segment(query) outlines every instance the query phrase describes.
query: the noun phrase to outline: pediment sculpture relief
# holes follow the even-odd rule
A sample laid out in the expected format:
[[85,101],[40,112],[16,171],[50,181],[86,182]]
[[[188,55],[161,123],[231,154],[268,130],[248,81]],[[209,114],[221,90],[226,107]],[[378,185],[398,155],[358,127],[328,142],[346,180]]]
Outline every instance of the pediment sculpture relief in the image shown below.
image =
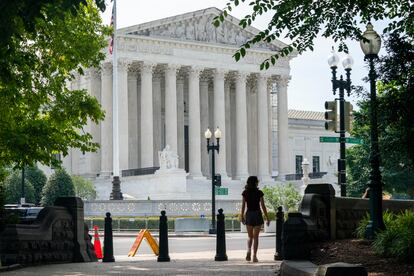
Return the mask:
[[[229,45],[236,46],[240,46],[248,40],[252,38],[253,34],[230,22],[225,22],[217,28],[212,25],[213,15],[197,17],[189,19],[170,23],[163,25],[151,27],[145,29],[133,31],[130,34],[174,39],[186,41],[195,41]],[[256,48],[275,51],[278,49],[275,45],[263,42],[254,46]]]

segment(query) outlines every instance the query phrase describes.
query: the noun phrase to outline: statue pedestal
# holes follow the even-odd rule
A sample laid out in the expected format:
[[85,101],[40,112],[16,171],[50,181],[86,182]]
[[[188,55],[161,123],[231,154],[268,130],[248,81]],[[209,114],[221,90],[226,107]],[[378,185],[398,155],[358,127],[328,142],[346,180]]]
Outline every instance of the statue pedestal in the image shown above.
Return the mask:
[[155,189],[158,191],[177,193],[185,192],[187,191],[186,186],[186,179],[188,174],[185,170],[177,168],[171,169],[160,169],[156,171],[151,179],[149,180]]

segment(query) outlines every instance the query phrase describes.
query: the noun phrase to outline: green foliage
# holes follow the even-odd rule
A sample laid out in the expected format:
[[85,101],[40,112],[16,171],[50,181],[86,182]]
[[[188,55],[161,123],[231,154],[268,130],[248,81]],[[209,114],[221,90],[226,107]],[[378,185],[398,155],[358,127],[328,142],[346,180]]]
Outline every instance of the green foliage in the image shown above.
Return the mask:
[[[73,80],[77,74],[84,74],[82,68],[97,67],[105,55],[101,49],[107,46],[106,35],[110,34],[110,28],[102,25],[97,6],[90,0],[58,0],[53,2],[44,0],[36,1],[22,1],[6,0],[1,3],[2,10],[8,10],[0,20],[0,91],[0,165],[12,165],[18,168],[34,164],[38,161],[46,165],[59,166],[59,162],[53,157],[57,153],[68,154],[68,148],[78,148],[82,151],[96,151],[98,144],[92,142],[92,136],[82,128],[89,120],[96,123],[105,116],[96,98],[90,95],[84,90],[70,91],[67,87],[67,82]],[[103,0],[96,1],[102,8]]]
[[292,211],[297,210],[300,199],[301,201],[301,196],[295,188],[291,182],[286,185],[282,185],[272,186],[271,187],[265,186],[262,190],[264,194],[264,198],[266,206],[275,212],[279,206],[283,206],[285,211]]
[[[387,55],[381,58],[377,69],[380,79],[378,86],[378,121],[379,145],[381,156],[381,171],[385,190],[392,194],[397,193],[406,193],[414,197],[414,138],[414,127],[412,118],[414,117],[414,76],[414,46],[413,39],[406,36],[390,35],[386,41]],[[362,93],[363,99],[358,102],[359,111],[354,113],[354,125],[352,136],[360,137],[366,142],[362,145],[357,145],[347,150],[348,178],[350,196],[360,197],[367,186],[369,179],[370,165],[369,161],[370,151],[370,100],[368,94]]]
[[[4,182],[5,202],[7,204],[15,204],[20,203],[22,184],[21,171],[16,171],[9,175]],[[25,178],[25,199],[27,203],[35,203],[35,193],[33,185]]]
[[[367,213],[361,221],[360,221],[356,230],[356,236],[361,239],[364,239],[365,237],[365,232],[370,220],[370,217],[368,213]],[[383,220],[386,227],[387,229],[389,226],[395,218],[395,214],[387,210],[384,212],[383,213]]]
[[373,247],[376,253],[388,257],[394,257],[400,260],[408,262],[414,262],[414,212],[410,210],[405,210],[405,211],[395,216],[395,219],[391,220],[386,226],[386,230],[379,232],[376,237],[373,243]]
[[266,13],[270,13],[273,15],[265,30],[261,31],[239,47],[239,49],[233,56],[237,60],[245,56],[246,50],[257,44],[283,38],[288,39],[290,43],[282,46],[275,54],[263,61],[260,68],[266,69],[275,64],[276,59],[290,55],[295,49],[300,53],[309,50],[313,51],[314,41],[317,36],[328,37],[339,43],[339,50],[347,52],[346,39],[361,40],[363,31],[367,23],[373,20],[389,19],[391,23],[382,31],[387,32],[414,34],[414,14],[412,10],[414,6],[413,2],[408,0],[396,1],[384,1],[380,0],[366,1],[345,1],[340,0],[322,1],[307,1],[285,0],[276,1],[260,0],[249,1],[243,0],[229,0],[221,14],[213,18],[213,25],[217,27],[223,23],[225,18],[233,9],[241,3],[248,3],[252,10],[238,24],[243,28],[249,28],[256,19]]
[[42,194],[41,204],[44,206],[53,206],[55,200],[59,197],[71,196],[75,196],[75,189],[71,177],[62,169],[57,169],[55,173],[51,175],[43,189]]
[[92,200],[96,199],[96,195],[97,195],[95,188],[92,182],[91,181],[80,176],[72,176],[72,181],[74,185],[75,191],[76,196],[81,198],[83,200]]
[[36,204],[40,204],[41,196],[43,188],[47,181],[47,178],[43,171],[41,170],[36,166],[37,167],[25,167],[25,178],[33,185],[35,193],[34,195],[35,197],[34,203]]

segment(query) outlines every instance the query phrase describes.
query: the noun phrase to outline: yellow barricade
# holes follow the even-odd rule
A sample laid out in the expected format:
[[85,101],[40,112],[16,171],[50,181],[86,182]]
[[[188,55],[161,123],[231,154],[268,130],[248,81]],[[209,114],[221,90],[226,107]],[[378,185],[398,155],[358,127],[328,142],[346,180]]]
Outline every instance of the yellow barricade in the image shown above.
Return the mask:
[[157,242],[153,237],[150,232],[146,229],[142,229],[138,234],[135,241],[130,250],[128,254],[128,257],[134,257],[143,239],[145,238],[155,255],[159,256],[159,246]]

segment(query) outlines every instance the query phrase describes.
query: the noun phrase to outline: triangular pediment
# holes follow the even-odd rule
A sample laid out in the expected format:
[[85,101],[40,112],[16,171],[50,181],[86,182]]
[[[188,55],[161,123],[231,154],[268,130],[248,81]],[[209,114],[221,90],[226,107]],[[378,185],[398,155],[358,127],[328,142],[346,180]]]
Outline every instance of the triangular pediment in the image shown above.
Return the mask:
[[[221,13],[220,9],[215,8],[206,9],[166,18],[137,25],[119,30],[119,33],[126,35],[135,35],[183,41],[208,43],[209,44],[217,44],[238,47],[257,34],[260,31],[252,27],[244,29],[238,25],[239,20],[229,15],[221,25],[217,28],[212,25],[213,18]],[[285,44],[277,40],[270,43],[261,43],[257,44],[252,48],[271,51],[276,51],[282,48]]]

